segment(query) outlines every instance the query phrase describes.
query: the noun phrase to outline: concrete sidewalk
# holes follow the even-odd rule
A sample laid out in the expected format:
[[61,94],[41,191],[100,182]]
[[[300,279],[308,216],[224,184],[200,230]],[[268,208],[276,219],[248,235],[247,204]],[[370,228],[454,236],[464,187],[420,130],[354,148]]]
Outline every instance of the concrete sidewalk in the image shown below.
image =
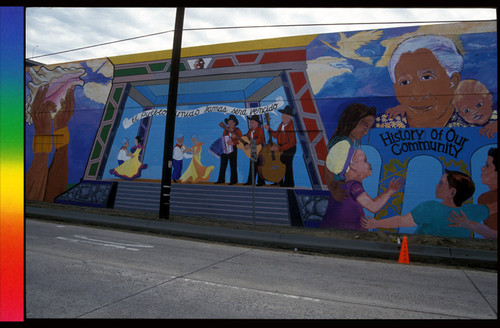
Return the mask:
[[[144,219],[126,216],[106,215],[56,207],[52,208],[32,206],[25,206],[25,217],[30,218],[61,221],[71,223],[90,225],[167,235],[187,237],[211,241],[226,242],[237,244],[285,249],[350,256],[380,258],[397,261],[401,251],[396,243],[340,239],[292,233],[259,231],[254,229],[241,229],[174,222],[163,220]],[[433,246],[409,245],[409,262],[430,263],[448,265],[457,265],[487,269],[497,269],[497,251]]]

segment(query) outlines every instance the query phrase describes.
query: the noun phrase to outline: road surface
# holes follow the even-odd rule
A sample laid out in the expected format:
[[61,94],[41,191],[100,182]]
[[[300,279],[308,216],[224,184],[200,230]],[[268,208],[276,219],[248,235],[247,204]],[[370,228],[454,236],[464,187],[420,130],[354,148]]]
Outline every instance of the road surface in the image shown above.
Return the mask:
[[305,254],[298,251],[280,251],[222,244],[62,223],[26,219],[26,246],[25,288],[26,318],[86,318],[259,319],[497,319],[497,272],[416,264],[400,264],[396,261],[378,260],[365,260],[323,255]]

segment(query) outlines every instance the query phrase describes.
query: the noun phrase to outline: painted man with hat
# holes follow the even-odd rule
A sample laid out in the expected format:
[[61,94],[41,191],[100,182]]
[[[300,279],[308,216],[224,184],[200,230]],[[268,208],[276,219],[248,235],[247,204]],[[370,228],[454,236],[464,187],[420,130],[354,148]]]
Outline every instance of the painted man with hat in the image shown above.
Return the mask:
[[230,166],[230,185],[238,183],[237,162],[237,149],[238,139],[242,136],[242,132],[237,126],[239,123],[235,115],[231,115],[228,117],[224,121],[228,128],[223,130],[223,137],[228,136],[228,144],[232,146],[232,151],[229,153],[224,153],[220,155],[220,167],[218,179],[216,183],[220,184],[225,182],[225,178],[228,161]]
[[286,105],[284,109],[277,110],[282,114],[282,121],[275,132],[271,129],[267,123],[264,128],[269,131],[272,137],[276,139],[277,144],[270,148],[274,151],[279,150],[282,154],[280,160],[286,167],[284,179],[278,184],[284,187],[294,187],[293,161],[296,150],[296,138],[294,124],[292,119],[293,113],[292,106]]
[[183,163],[183,159],[188,159],[193,157],[193,155],[186,152],[192,153],[194,151],[190,148],[188,148],[183,144],[184,140],[184,136],[181,134],[176,135],[176,144],[173,149],[173,165],[172,178],[173,182],[177,183],[180,178],[182,173]]
[[[260,120],[258,115],[253,115],[248,117],[249,125],[249,129],[246,135],[250,142],[255,139],[256,146],[265,144],[265,136],[263,128],[260,125]],[[254,167],[254,178],[257,177],[257,186],[261,186],[265,184],[265,180],[258,174],[258,167],[260,164],[260,160],[255,161],[250,158],[249,172],[247,181],[245,185],[252,185],[252,164]],[[244,146],[247,150],[251,148],[250,143]]]

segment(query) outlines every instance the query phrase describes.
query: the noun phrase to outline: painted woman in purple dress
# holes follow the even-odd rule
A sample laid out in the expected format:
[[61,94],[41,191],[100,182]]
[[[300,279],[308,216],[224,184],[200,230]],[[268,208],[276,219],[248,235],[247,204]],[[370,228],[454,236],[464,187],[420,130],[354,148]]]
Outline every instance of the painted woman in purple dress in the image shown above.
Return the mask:
[[380,210],[393,194],[402,187],[402,182],[398,179],[392,179],[387,190],[373,199],[367,194],[362,185],[362,181],[372,174],[371,166],[367,161],[365,153],[359,147],[359,140],[368,133],[375,120],[376,109],[362,104],[351,104],[345,110],[341,116],[336,130],[329,143],[329,151],[325,165],[325,173],[326,183],[330,192],[330,198],[326,212],[320,224],[320,228],[335,228],[353,230],[365,230],[361,224],[361,220],[364,215],[364,208],[374,213]]
[[365,230],[361,224],[361,220],[364,215],[364,208],[373,213],[378,212],[385,204],[389,200],[391,196],[401,188],[402,184],[400,179],[392,179],[387,190],[373,199],[368,194],[363,188],[362,181],[372,174],[371,164],[367,162],[366,154],[360,149],[351,150],[352,155],[346,157],[346,163],[348,163],[348,167],[345,173],[345,183],[340,187],[347,192],[347,198],[342,201],[337,201],[331,197],[324,217],[320,225],[321,228],[334,228],[350,230]]

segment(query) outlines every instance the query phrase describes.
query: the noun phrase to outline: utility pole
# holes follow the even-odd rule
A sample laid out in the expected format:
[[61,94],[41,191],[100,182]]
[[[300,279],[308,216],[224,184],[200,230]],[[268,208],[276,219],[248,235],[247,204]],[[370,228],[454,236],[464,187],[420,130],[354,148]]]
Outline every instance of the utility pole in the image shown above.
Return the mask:
[[184,14],[184,7],[177,7],[176,12],[175,28],[174,35],[170,71],[169,88],[166,120],[163,163],[160,204],[160,208],[159,217],[165,219],[169,219],[170,206],[171,184],[174,136],[176,112],[177,95],[181,49],[182,43],[182,38]]

